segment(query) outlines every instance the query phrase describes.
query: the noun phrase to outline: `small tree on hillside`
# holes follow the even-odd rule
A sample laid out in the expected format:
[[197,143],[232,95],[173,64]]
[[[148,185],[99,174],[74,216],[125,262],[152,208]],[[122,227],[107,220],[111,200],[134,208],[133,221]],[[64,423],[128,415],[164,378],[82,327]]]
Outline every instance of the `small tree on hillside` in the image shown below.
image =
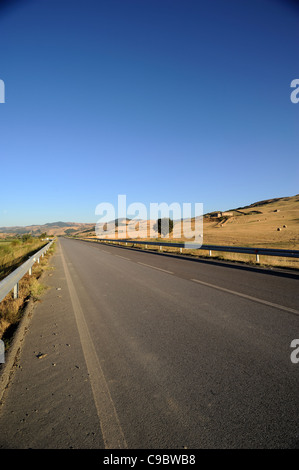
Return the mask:
[[26,242],[30,242],[34,239],[32,239],[32,235],[29,233],[25,233],[27,234],[23,234],[22,237],[22,241],[26,243]]
[[169,218],[165,218],[167,217],[163,218],[159,218],[153,227],[155,231],[157,231],[160,236],[163,235],[164,237],[169,234],[173,231],[173,221]]

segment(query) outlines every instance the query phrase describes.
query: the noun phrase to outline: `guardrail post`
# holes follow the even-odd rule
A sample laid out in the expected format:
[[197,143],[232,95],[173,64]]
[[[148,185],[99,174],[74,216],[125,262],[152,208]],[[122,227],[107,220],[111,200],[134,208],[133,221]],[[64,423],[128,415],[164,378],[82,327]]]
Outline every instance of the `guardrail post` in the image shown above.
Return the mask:
[[256,263],[259,263],[259,255],[260,254],[256,253]]
[[32,267],[30,267],[28,271],[29,276],[33,275],[32,274]]
[[15,284],[13,292],[13,298],[16,299],[18,298],[19,290],[19,283]]
[[180,247],[180,252],[182,255],[182,247]]
[[212,250],[209,250],[209,256],[212,256]]
[[160,251],[162,251],[162,245],[160,245]]

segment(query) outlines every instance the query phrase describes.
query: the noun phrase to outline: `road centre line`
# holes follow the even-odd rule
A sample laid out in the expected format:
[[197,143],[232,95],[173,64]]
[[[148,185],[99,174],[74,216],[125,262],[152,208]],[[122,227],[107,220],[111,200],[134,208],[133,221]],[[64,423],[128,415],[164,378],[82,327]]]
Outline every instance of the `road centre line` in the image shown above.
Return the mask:
[[274,303],[261,299],[251,296],[232,290],[225,288],[196,279],[192,279],[190,280],[208,287],[209,287],[228,293],[247,299],[256,302],[272,307],[278,309],[294,314],[299,315],[299,310],[294,309],[287,307]]
[[128,260],[132,261],[130,260],[132,259],[119,255],[115,254],[117,255],[114,256],[116,256],[123,259]]
[[173,272],[157,267],[144,263],[140,262],[137,262],[138,264],[146,266],[157,270],[165,272],[169,274],[174,274]]
[[[206,286],[212,288],[234,295],[268,306],[285,311],[292,314],[299,315],[299,310],[298,310],[278,304],[258,298],[232,290],[212,284],[196,279],[189,279],[195,282]],[[164,269],[148,264],[140,262],[136,263],[142,265],[170,274],[175,274],[172,272]],[[114,255],[127,260],[134,261],[131,259],[127,258],[120,255]]]

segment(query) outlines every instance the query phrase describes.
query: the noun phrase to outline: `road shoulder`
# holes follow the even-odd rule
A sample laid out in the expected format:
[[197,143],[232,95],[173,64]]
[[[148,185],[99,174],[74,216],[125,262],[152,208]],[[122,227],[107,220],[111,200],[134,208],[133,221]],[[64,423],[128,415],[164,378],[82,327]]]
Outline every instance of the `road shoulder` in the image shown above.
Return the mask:
[[89,377],[84,358],[62,263],[59,244],[51,262],[55,270],[46,272],[43,280],[49,288],[40,302],[27,311],[14,342],[14,353],[10,352],[5,374],[9,374],[9,386],[5,388],[0,409],[0,426],[3,431],[0,437],[0,449],[33,448],[103,448],[103,442],[90,385]]

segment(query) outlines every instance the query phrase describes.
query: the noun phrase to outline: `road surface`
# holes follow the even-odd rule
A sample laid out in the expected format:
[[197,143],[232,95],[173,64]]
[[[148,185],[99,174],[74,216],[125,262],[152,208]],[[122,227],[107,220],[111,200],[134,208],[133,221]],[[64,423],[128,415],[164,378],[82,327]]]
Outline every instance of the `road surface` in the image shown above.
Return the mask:
[[52,261],[54,269],[47,273],[46,281],[50,287],[34,311],[13,378],[5,394],[0,415],[0,448],[179,449],[224,448],[299,448],[298,414],[299,364],[291,363],[291,341],[299,335],[298,275],[210,261],[199,261],[68,239],[60,239]]

